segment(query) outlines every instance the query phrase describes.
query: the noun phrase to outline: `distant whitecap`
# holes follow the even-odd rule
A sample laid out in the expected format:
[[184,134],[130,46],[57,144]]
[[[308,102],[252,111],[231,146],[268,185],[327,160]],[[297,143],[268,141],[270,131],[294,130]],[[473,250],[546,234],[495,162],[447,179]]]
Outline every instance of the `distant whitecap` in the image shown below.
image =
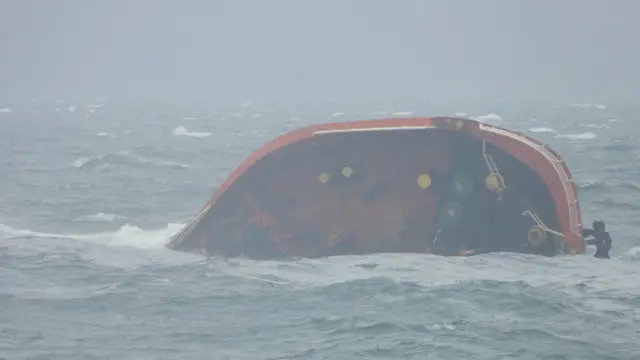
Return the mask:
[[88,215],[82,216],[75,219],[75,221],[79,221],[100,222],[111,222],[124,219],[125,218],[116,214],[99,212],[99,213]]
[[92,160],[90,158],[82,157],[77,159],[71,165],[75,168],[81,168],[86,164]]
[[590,132],[584,132],[586,133],[574,134],[560,134],[555,137],[559,138],[563,138],[573,140],[592,140],[597,138],[597,134]]
[[393,116],[409,116],[413,115],[413,112],[411,111],[397,111],[392,113]]
[[592,108],[600,110],[605,110],[606,108],[606,106],[601,104],[597,104],[581,103],[573,103],[568,105],[571,107],[584,108]]
[[586,127],[590,128],[599,129],[601,128],[608,129],[611,127],[607,124],[587,124]]
[[207,132],[189,132],[185,127],[181,126],[179,126],[172,131],[172,134],[176,136],[184,136],[202,138],[207,137],[211,135],[211,133]]
[[163,228],[147,230],[131,225],[126,224],[122,226],[115,232],[108,232],[88,234],[55,234],[38,232],[24,229],[15,229],[0,223],[0,234],[6,237],[21,236],[36,236],[42,238],[55,238],[53,239],[65,238],[94,243],[102,244],[108,246],[125,246],[146,249],[163,249],[171,237],[183,228],[186,224],[174,223],[169,223]]
[[114,139],[117,138],[117,135],[105,132],[99,132],[94,135],[100,137],[105,137]]
[[488,114],[477,116],[472,117],[472,119],[477,121],[484,122],[500,122],[504,120],[497,114],[495,113],[488,113]]
[[546,127],[534,127],[536,128],[531,128],[527,130],[530,132],[539,133],[543,133],[547,132],[554,133],[557,131],[552,128]]

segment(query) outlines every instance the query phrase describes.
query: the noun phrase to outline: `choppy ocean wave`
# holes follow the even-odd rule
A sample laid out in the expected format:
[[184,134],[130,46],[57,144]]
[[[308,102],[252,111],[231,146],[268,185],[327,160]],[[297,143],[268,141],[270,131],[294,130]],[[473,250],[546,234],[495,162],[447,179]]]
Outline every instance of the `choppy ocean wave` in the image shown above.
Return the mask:
[[[640,330],[640,250],[638,208],[634,200],[638,192],[636,163],[640,153],[635,137],[638,109],[583,104],[525,108],[426,104],[343,104],[336,100],[311,106],[252,101],[223,107],[125,108],[103,100],[89,103],[45,102],[3,103],[1,112],[0,153],[12,154],[0,160],[0,310],[0,358],[13,359],[398,359],[638,359],[637,341]],[[388,254],[274,261],[208,258],[165,250],[164,245],[199,209],[213,190],[253,149],[284,131],[315,122],[393,116],[443,115],[456,113],[533,134],[563,155],[578,185],[584,222],[604,218],[614,239],[613,259],[603,262],[588,255],[547,258],[504,253],[465,258],[449,258],[412,254]]]

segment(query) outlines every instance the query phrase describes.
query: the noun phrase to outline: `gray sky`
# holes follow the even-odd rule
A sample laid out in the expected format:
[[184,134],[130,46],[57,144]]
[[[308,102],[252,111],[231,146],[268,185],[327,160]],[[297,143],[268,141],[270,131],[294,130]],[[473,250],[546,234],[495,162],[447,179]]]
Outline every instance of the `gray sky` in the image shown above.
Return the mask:
[[229,0],[174,1],[128,0],[93,1],[89,0],[0,0],[0,95],[14,97],[153,97],[239,100],[257,97],[293,98],[337,95],[364,98],[380,96],[431,98],[436,100],[554,98],[597,100],[616,97],[631,98],[640,94],[640,28],[637,18],[640,13],[640,2],[632,0],[468,0],[323,0]]

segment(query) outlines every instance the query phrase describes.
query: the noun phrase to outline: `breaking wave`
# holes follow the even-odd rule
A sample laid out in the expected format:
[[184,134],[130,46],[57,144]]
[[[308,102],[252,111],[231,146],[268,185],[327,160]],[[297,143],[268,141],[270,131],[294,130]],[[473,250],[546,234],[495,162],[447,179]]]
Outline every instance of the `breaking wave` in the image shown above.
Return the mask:
[[559,134],[555,136],[558,138],[563,138],[573,140],[592,140],[597,138],[597,134],[590,132],[583,132],[585,133],[573,134]]
[[101,212],[96,214],[86,215],[82,216],[75,219],[75,221],[101,222],[112,222],[125,219],[124,217],[116,214],[107,213],[103,213]]
[[577,183],[578,188],[582,190],[595,191],[607,189],[619,188],[623,188],[629,190],[636,191],[636,192],[640,191],[640,184],[635,182],[611,182],[605,181],[585,180]]
[[550,133],[554,133],[558,132],[554,129],[549,127],[536,127],[528,129],[529,132],[538,133],[546,133],[546,132]]
[[411,111],[396,111],[391,114],[394,116],[409,116],[413,115],[413,112]]
[[494,113],[488,113],[488,114],[477,116],[472,116],[471,119],[481,122],[489,123],[494,122],[501,122],[504,120],[498,114]]
[[90,234],[56,234],[20,229],[15,229],[0,223],[0,238],[10,239],[27,238],[62,239],[67,239],[107,246],[130,247],[144,249],[162,249],[167,244],[171,237],[184,227],[185,224],[174,223],[170,223],[164,228],[158,229],[146,230],[136,226],[126,224],[122,226],[117,230],[113,232],[105,232]]
[[114,134],[105,132],[99,132],[95,134],[95,136],[102,137],[110,138],[112,139],[116,139],[118,136]]
[[569,107],[583,108],[592,109],[605,110],[607,106],[600,104],[578,103],[571,103],[573,104],[569,104]]
[[87,169],[100,170],[113,165],[132,165],[147,164],[162,167],[181,168],[186,169],[191,167],[185,164],[157,159],[151,159],[126,151],[120,151],[122,152],[111,153],[90,157],[81,157],[72,162],[71,167],[78,169]]
[[212,136],[210,132],[189,132],[185,127],[181,126],[175,128],[172,132],[173,135],[178,136],[183,136],[201,138]]

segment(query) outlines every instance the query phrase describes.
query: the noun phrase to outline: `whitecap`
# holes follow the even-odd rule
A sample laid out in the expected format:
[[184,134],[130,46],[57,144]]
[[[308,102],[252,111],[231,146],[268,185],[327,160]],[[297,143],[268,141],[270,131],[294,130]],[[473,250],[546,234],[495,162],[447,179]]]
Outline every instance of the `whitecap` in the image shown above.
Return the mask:
[[185,127],[181,126],[179,126],[173,130],[172,134],[176,136],[184,136],[202,138],[207,137],[211,135],[211,133],[207,132],[189,132]]
[[601,128],[608,129],[610,128],[610,126],[606,124],[587,124],[586,127],[589,128],[593,128],[597,129]]
[[413,115],[413,112],[411,111],[397,111],[392,113],[393,116],[409,116]]
[[0,108],[0,113],[12,113],[13,111],[12,109],[8,108]]
[[100,137],[105,137],[114,139],[117,138],[117,135],[105,132],[99,132],[94,135]]
[[73,112],[71,113],[75,112],[75,108],[76,110],[75,106],[71,105],[68,108],[67,106],[67,111],[69,112]]
[[90,158],[83,157],[79,158],[74,161],[73,160],[72,166],[75,168],[81,168],[85,165],[91,161],[91,158]]
[[463,112],[456,112],[454,115],[454,116],[459,117],[467,117],[468,115],[467,113]]
[[640,246],[634,246],[625,253],[624,255],[628,255],[634,258],[640,258]]
[[169,223],[165,228],[146,230],[139,227],[127,224],[123,225],[116,232],[108,232],[89,234],[53,234],[12,228],[0,223],[0,232],[5,238],[20,237],[32,237],[62,239],[69,239],[87,242],[109,246],[130,247],[145,249],[160,249],[164,248],[174,234],[181,230],[186,225],[177,223]]
[[597,135],[591,132],[584,132],[586,133],[574,134],[559,134],[555,136],[558,138],[564,138],[572,140],[592,140],[597,138]]
[[343,112],[334,112],[332,115],[332,117],[338,117],[343,116],[346,114]]
[[79,221],[100,222],[111,222],[124,219],[125,218],[121,216],[116,214],[99,212],[99,213],[88,215],[86,215],[76,218],[75,221]]
[[456,326],[454,324],[450,323],[445,323],[441,324],[436,324],[430,327],[434,330],[447,330],[452,331],[456,330]]
[[123,163],[130,164],[132,160],[138,163],[149,164],[153,166],[178,168],[187,169],[191,167],[188,165],[169,161],[158,159],[151,159],[125,151],[121,151],[114,153],[108,153],[101,155],[90,157],[81,157],[75,160],[71,165],[73,167],[78,169],[93,166],[93,171],[98,171],[107,168],[110,164],[114,165]]
[[198,119],[195,117],[181,117],[181,120],[185,120],[189,121],[196,120]]
[[545,127],[534,127],[536,128],[532,128],[528,129],[529,132],[540,133],[548,132],[555,133],[557,132],[553,128]]
[[127,151],[122,151],[117,154],[124,156],[129,157],[141,163],[150,164],[156,166],[162,166],[187,169],[192,167],[185,164],[169,161],[156,159],[149,159],[142,156],[131,153]]
[[489,113],[487,114],[478,116],[470,117],[474,120],[481,122],[494,122],[492,121],[500,122],[504,120],[498,115],[499,114],[494,113]]
[[592,108],[600,110],[605,110],[606,108],[606,106],[601,104],[597,104],[581,103],[573,103],[568,105],[571,107],[584,108]]

